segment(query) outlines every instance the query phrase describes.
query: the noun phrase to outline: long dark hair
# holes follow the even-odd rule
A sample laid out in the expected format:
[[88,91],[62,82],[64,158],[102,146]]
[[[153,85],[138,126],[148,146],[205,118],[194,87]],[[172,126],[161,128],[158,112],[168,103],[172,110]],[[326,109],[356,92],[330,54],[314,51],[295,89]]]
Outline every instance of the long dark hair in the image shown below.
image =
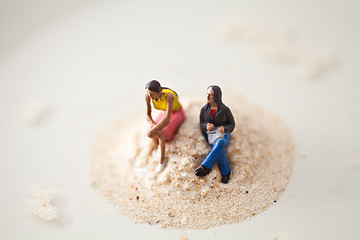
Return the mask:
[[173,90],[169,88],[165,87],[162,87],[160,83],[156,80],[152,80],[146,84],[145,89],[149,89],[151,91],[158,93],[160,93],[162,89],[168,89],[172,90],[177,96],[177,93]]
[[216,85],[212,85],[207,88],[207,89],[212,88],[212,89],[214,93],[214,101],[217,105],[218,108],[222,106],[223,105],[222,98],[222,92],[220,87]]

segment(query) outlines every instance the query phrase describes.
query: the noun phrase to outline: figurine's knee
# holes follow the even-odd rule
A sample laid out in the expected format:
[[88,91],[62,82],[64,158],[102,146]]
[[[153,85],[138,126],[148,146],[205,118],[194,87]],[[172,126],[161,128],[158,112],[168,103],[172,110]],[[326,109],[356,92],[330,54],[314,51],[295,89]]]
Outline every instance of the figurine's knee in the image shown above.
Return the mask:
[[215,144],[216,147],[225,148],[226,144],[226,143],[225,139],[220,139],[216,141]]

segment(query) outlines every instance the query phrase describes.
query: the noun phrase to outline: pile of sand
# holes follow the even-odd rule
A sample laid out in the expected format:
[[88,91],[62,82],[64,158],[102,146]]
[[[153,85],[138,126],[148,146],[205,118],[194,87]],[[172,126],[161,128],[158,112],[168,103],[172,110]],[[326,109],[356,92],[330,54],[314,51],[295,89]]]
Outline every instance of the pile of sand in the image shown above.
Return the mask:
[[292,171],[293,147],[292,139],[287,128],[275,117],[270,115],[238,98],[231,98],[224,101],[231,110],[234,116],[236,125],[227,148],[227,155],[232,172],[228,185],[220,182],[221,176],[216,164],[208,176],[201,178],[195,176],[194,171],[210,151],[209,147],[199,129],[199,113],[201,108],[205,103],[204,99],[181,100],[186,114],[186,119],[180,127],[174,139],[166,145],[166,160],[167,164],[163,172],[155,175],[155,169],[159,160],[159,154],[157,150],[148,155],[151,140],[146,137],[148,125],[145,120],[145,113],[125,119],[106,129],[99,138],[95,147],[91,175],[94,186],[112,203],[123,213],[127,215],[137,223],[159,224],[163,227],[204,229],[212,226],[242,221],[266,209],[275,202],[285,189]]

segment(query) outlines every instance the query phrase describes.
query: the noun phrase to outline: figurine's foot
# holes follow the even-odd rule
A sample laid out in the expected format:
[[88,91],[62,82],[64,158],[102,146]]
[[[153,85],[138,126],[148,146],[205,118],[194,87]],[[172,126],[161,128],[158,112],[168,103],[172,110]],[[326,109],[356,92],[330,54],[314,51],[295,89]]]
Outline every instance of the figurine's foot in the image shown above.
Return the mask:
[[222,177],[221,182],[225,184],[227,184],[229,180],[230,176],[231,173],[230,173],[226,175],[222,175]]
[[155,172],[158,173],[160,173],[164,168],[165,164],[164,163],[162,164],[159,163],[157,167],[156,168]]
[[210,169],[205,167],[206,166],[201,165],[201,167],[195,170],[195,175],[201,177],[206,176],[208,173],[209,175]]

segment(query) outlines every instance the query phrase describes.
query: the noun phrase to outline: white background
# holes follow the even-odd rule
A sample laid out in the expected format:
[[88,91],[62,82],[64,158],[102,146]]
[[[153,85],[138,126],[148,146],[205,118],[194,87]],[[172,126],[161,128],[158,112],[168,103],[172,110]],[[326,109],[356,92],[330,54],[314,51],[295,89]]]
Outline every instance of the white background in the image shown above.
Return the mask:
[[[359,80],[360,46],[360,5],[358,1],[295,0],[291,1],[96,1],[1,0],[0,5],[0,229],[0,239],[178,239],[183,233],[190,239],[272,239],[272,235],[288,235],[292,239],[358,239],[360,235],[360,85]],[[294,171],[287,188],[276,205],[247,221],[203,230],[182,230],[162,229],[158,226],[135,224],[115,210],[91,185],[90,178],[91,147],[95,143],[97,134],[110,123],[140,109],[145,109],[143,97],[145,83],[156,78],[164,85],[175,89],[181,97],[205,94],[206,86],[215,83],[223,87],[224,93],[231,91],[277,115],[288,125],[294,137],[295,147]],[[243,18],[281,28],[292,34],[299,45],[331,54],[337,57],[337,66],[315,79],[302,75],[290,64],[283,64],[264,58],[255,48],[240,41],[229,43],[223,31],[232,22]],[[53,204],[59,207],[59,218],[51,222],[45,222],[26,211],[26,201],[30,196],[31,183],[47,186],[54,191]],[[38,125],[29,124],[24,115],[38,101],[50,110],[48,117]]]

